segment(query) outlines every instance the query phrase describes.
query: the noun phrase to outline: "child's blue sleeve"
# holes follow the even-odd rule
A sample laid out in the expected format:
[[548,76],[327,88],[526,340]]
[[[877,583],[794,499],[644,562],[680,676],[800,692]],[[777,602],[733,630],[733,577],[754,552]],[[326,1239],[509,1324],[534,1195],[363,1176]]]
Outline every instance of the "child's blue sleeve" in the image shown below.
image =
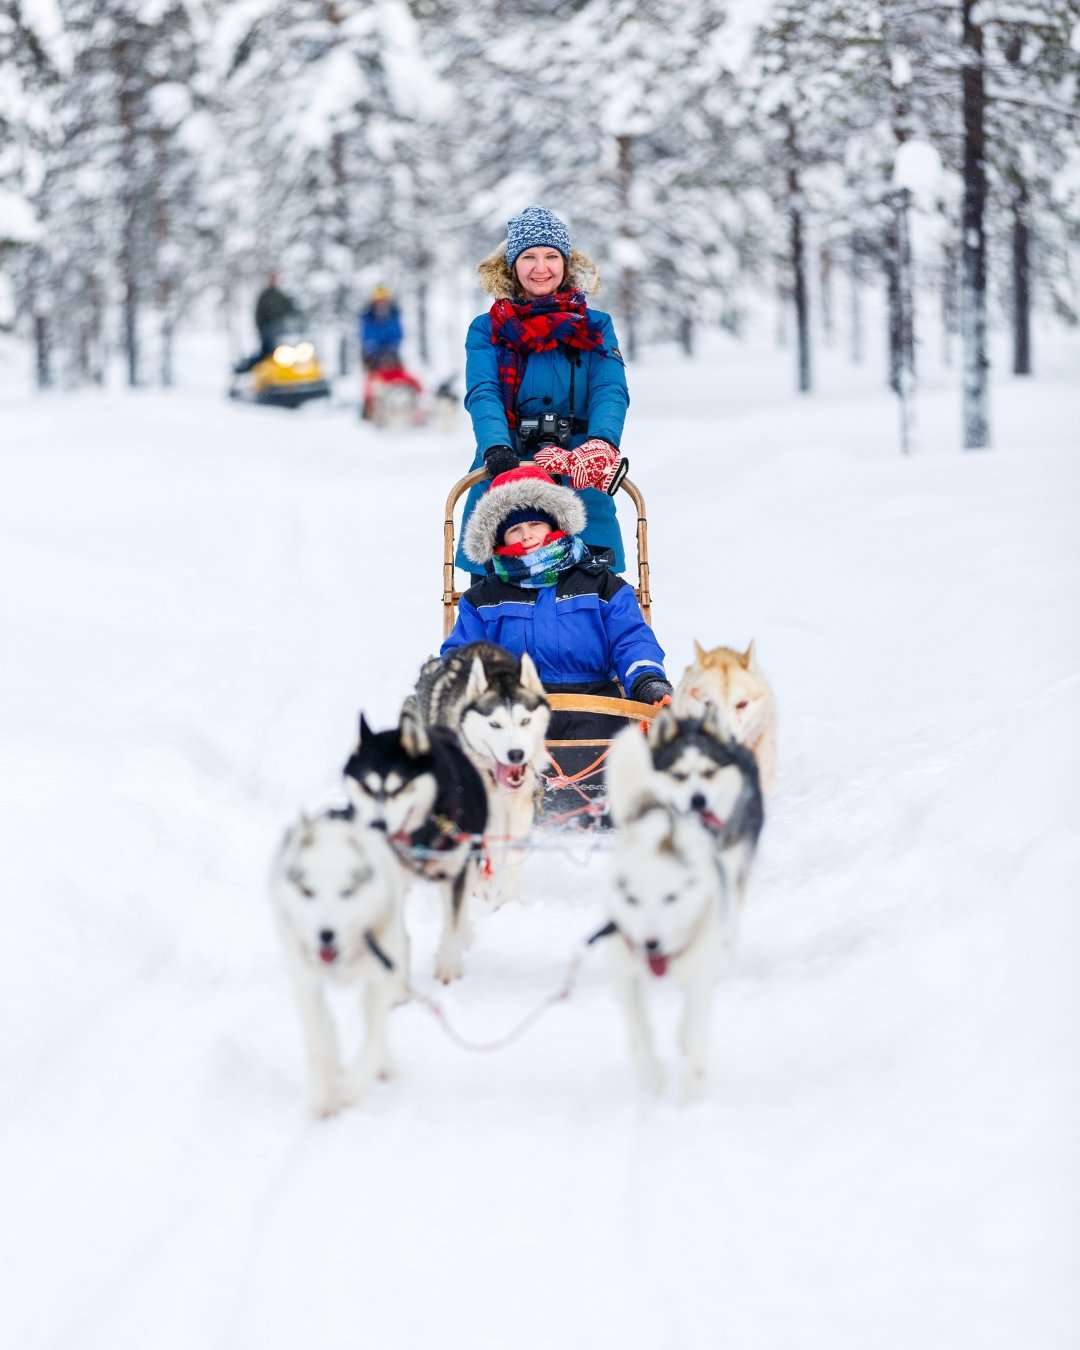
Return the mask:
[[664,654],[651,628],[645,621],[632,586],[624,585],[602,607],[602,611],[612,665],[628,696],[635,681],[645,674],[665,679]]
[[444,657],[455,648],[477,640],[484,640],[487,636],[484,624],[477,610],[463,595],[459,600],[457,620],[451,632],[444,641],[440,649],[440,656]]

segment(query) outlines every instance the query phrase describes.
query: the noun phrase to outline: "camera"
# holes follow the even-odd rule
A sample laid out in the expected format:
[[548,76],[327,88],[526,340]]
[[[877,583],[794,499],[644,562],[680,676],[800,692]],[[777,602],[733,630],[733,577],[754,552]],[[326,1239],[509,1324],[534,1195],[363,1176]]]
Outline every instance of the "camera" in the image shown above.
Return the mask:
[[519,441],[523,448],[530,448],[544,444],[554,444],[564,448],[568,447],[572,432],[572,423],[569,417],[552,413],[546,413],[534,418],[524,418],[520,420],[518,428]]

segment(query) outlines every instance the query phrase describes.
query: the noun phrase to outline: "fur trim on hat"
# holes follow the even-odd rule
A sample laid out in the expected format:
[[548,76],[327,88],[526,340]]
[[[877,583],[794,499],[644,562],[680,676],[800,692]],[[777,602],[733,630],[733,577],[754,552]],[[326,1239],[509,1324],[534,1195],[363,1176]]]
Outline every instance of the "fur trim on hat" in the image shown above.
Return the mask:
[[[477,271],[483,291],[495,299],[525,299],[513,271],[506,261],[506,241],[478,264]],[[600,292],[600,277],[595,262],[575,248],[571,253],[560,289],[577,289],[589,296]]]
[[557,528],[569,535],[578,535],[585,529],[586,511],[578,496],[572,489],[559,485],[540,469],[528,464],[496,477],[487,491],[478,501],[465,528],[462,544],[465,555],[480,566],[487,563],[497,545],[505,517],[512,511],[522,507],[534,506],[542,510],[556,522]]

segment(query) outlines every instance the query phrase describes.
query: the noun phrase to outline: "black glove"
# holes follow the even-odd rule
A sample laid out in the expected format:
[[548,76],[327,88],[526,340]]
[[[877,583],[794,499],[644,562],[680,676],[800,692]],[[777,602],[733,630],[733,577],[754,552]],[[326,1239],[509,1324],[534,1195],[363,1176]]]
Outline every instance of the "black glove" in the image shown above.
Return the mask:
[[636,680],[632,687],[631,698],[636,701],[649,704],[657,703],[673,694],[673,685],[663,677],[652,675],[644,675]]
[[520,462],[509,445],[499,444],[487,448],[483,455],[483,462],[491,479],[519,467]]

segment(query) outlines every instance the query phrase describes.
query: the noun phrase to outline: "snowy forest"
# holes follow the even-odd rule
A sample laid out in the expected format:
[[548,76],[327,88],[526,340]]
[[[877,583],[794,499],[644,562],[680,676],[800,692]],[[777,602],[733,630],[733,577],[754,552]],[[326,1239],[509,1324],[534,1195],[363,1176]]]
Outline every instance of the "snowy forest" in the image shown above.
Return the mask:
[[673,340],[691,355],[704,327],[739,335],[751,317],[774,309],[792,344],[797,387],[813,390],[815,342],[828,341],[842,307],[852,357],[859,360],[865,295],[879,287],[888,326],[888,381],[903,400],[914,389],[919,341],[952,354],[964,389],[963,444],[987,445],[987,325],[1010,328],[1014,374],[1032,371],[1032,311],[1080,322],[1080,0],[845,0],[540,0],[530,5],[484,0],[0,0],[0,327],[31,344],[40,388],[100,382],[108,359],[119,353],[130,386],[174,382],[174,335],[197,316],[242,326],[268,268],[300,279],[308,318],[335,335],[335,367],[348,369],[355,311],[375,280],[392,284],[407,311],[421,361],[426,360],[432,289],[461,274],[501,240],[507,217],[534,201],[561,211],[605,275],[605,299],[632,360],[646,343]]

